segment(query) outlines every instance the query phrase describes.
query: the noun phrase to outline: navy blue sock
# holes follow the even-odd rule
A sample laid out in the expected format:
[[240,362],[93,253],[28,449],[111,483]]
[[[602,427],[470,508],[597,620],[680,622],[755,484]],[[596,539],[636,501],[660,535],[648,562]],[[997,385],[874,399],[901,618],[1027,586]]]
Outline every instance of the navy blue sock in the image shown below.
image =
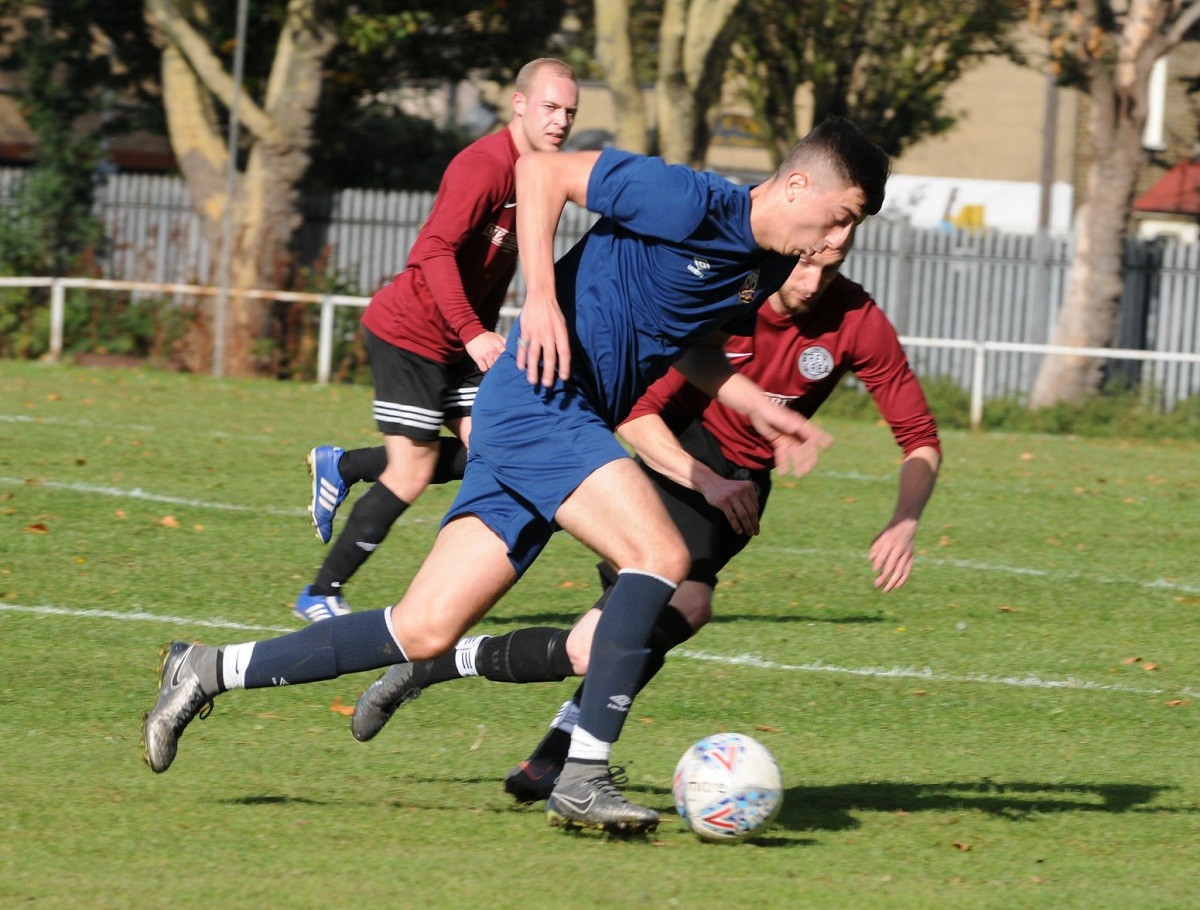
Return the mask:
[[650,652],[648,645],[651,632],[660,613],[674,592],[675,586],[656,576],[629,570],[622,572],[611,589],[593,637],[578,726],[602,742],[616,742],[642,678]]
[[244,687],[248,689],[304,683],[332,679],[344,674],[381,668],[406,661],[406,657],[391,635],[383,609],[351,613],[316,622],[297,632],[255,643],[245,670]]

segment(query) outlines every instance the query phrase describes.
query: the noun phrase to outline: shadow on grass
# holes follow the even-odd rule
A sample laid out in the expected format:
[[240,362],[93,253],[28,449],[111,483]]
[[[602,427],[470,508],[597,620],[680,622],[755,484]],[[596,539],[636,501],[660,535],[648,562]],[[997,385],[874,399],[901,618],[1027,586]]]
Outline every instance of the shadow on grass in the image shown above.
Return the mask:
[[255,795],[228,799],[223,801],[229,805],[259,806],[270,805],[304,805],[319,806],[328,805],[327,801],[302,797],[275,795]]
[[855,829],[860,823],[854,816],[854,812],[891,812],[895,813],[976,811],[1014,820],[1024,820],[1036,815],[1073,812],[1084,813],[1123,813],[1145,805],[1171,787],[1141,784],[1103,784],[1015,782],[997,782],[984,778],[978,781],[959,782],[905,783],[879,782],[820,787],[792,787],[787,790],[777,825],[790,831]]

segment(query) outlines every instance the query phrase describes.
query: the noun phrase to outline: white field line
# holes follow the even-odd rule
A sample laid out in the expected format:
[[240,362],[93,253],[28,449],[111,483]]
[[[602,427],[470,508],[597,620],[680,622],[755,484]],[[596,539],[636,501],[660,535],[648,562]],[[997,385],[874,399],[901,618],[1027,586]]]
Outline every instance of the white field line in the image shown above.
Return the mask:
[[[671,654],[676,657],[696,661],[774,671],[834,674],[883,679],[917,680],[927,683],[965,683],[1034,689],[1095,692],[1156,696],[1168,694],[1165,689],[1096,682],[1069,677],[1059,679],[1043,678],[1033,674],[1002,676],[986,674],[940,674],[927,667],[843,667],[818,660],[799,664],[782,663],[747,654],[731,656],[677,648]],[[98,609],[77,609],[42,605],[32,606],[0,602],[0,614],[4,612],[126,622],[145,622],[246,632],[286,633],[296,631],[297,627],[280,627],[250,624],[221,619],[206,620],[189,617],[162,615],[140,611],[122,611]],[[1200,688],[1185,687],[1177,694],[1182,697],[1200,698]]]
[[[136,488],[125,488],[53,481],[40,481],[0,476],[0,487],[20,487],[27,486],[93,495],[100,495],[220,511],[245,512],[291,517],[306,514],[306,510],[299,508],[286,509],[275,507],[225,503],[155,494]],[[1188,594],[1200,594],[1200,585],[1161,578],[1149,581],[1126,578],[1101,577],[1088,573],[1066,572],[965,560],[930,557],[918,557],[918,565],[951,568],[1070,581],[1079,581],[1102,585],[1128,585],[1144,589],[1177,592]],[[758,551],[782,553],[800,556],[829,555],[830,551],[817,548],[799,548],[759,543],[754,549]],[[418,516],[413,516],[405,521],[418,524],[436,520]]]
[[[1030,567],[1012,566],[968,560],[918,556],[914,566],[950,568],[1059,580],[1066,582],[1083,582],[1106,586],[1113,585],[1127,585],[1149,590],[1176,592],[1187,594],[1200,594],[1200,584],[1181,582],[1162,577],[1148,581],[1128,578],[1098,576],[1090,573],[1038,569]],[[831,550],[816,548],[801,548],[765,544],[755,546],[755,551],[766,551],[801,556],[829,555]],[[863,555],[865,561],[865,549]]]
[[[819,660],[798,664],[779,663],[748,654],[735,656],[717,655],[706,652],[677,649],[671,655],[694,660],[734,666],[745,666],[763,669],[846,675],[885,679],[915,680],[933,683],[972,683],[1025,688],[1080,691],[1112,692],[1156,696],[1167,694],[1167,690],[1108,683],[1100,683],[1069,676],[1061,679],[1047,679],[1031,674],[1004,676],[985,674],[938,674],[928,667],[901,666],[853,668],[834,665]],[[1191,698],[1200,697],[1200,688],[1184,687],[1179,694]]]
[[257,506],[206,501],[151,493],[138,488],[122,488],[76,483],[65,483],[54,481],[28,481],[10,477],[0,477],[0,486],[15,487],[29,486],[34,488],[58,490],[91,495],[98,495],[223,511],[240,512],[250,512],[292,517],[307,514],[304,508],[285,509],[267,506]]

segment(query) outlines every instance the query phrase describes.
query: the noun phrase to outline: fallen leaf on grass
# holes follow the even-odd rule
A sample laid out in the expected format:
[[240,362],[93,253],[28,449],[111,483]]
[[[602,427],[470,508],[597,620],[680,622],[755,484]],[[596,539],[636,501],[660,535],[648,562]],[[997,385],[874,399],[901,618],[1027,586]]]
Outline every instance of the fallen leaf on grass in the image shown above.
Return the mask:
[[1173,699],[1165,702],[1164,704],[1169,707],[1179,707],[1184,706],[1188,704],[1188,699]]
[[331,702],[329,708],[331,712],[344,716],[353,716],[354,712],[354,706],[344,704],[340,696],[335,696]]
[[759,724],[754,727],[755,729],[761,732],[768,733],[777,733],[781,732],[781,728],[777,726],[765,724]]
[[1156,671],[1160,668],[1158,665],[1152,662],[1147,662],[1142,665],[1142,669],[1145,671]]
[[44,534],[49,534],[49,529],[44,523],[34,523],[26,526],[25,530],[27,533]]
[[956,849],[963,852],[967,852],[971,850],[972,846],[964,842],[954,842],[953,846]]
[[1131,656],[1122,659],[1121,662],[1124,665],[1131,665],[1141,661],[1143,659],[1139,656]]
[[161,526],[174,529],[180,527],[180,522],[174,515],[166,515],[158,522]]

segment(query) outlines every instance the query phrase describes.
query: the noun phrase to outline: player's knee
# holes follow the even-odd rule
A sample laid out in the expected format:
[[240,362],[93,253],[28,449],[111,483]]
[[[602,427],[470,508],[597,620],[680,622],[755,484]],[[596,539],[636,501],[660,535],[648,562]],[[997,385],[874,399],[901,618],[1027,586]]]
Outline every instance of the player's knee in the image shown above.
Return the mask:
[[391,613],[393,634],[409,661],[430,659],[450,651],[461,636],[457,628],[423,621],[419,618],[400,615],[394,606]]
[[621,568],[652,574],[665,579],[673,584],[678,585],[684,581],[690,569],[691,562],[689,554],[681,539],[661,541],[659,546],[647,548],[634,556]]
[[433,476],[433,467],[422,465],[413,466],[411,470],[389,463],[388,467],[380,474],[379,481],[398,498],[406,503],[411,504],[429,486]]
[[679,604],[672,600],[672,605],[683,615],[694,633],[711,621],[713,614],[711,601],[693,601]]
[[579,634],[579,629],[573,629],[567,640],[567,654],[570,661],[574,675],[579,676],[586,675],[591,647],[591,634]]

